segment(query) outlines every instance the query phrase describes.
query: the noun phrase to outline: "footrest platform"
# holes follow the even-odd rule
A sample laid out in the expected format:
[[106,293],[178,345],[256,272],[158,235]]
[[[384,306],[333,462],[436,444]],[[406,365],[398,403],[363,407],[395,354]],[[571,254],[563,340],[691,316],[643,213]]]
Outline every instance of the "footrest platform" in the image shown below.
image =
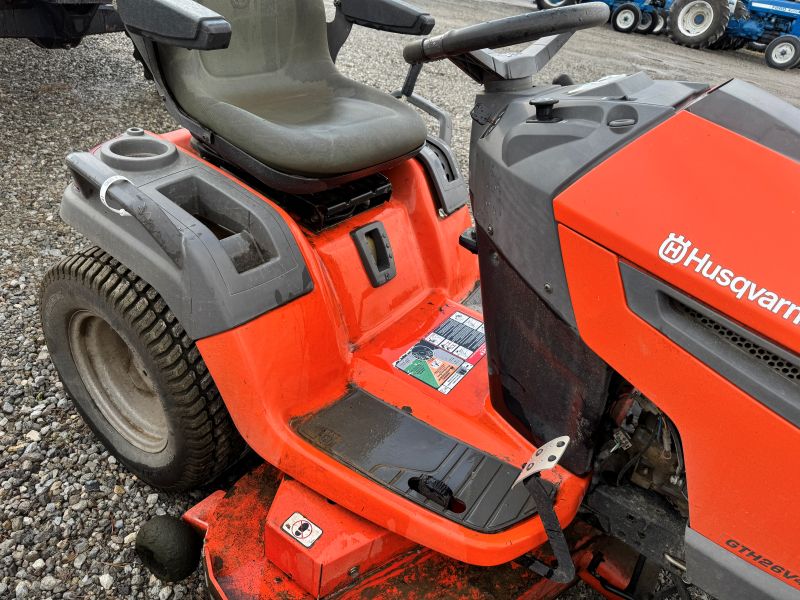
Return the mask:
[[[398,494],[450,520],[482,533],[497,533],[537,514],[535,504],[523,486],[511,487],[520,472],[519,468],[468,445],[434,428],[405,411],[399,409],[357,387],[343,398],[314,414],[295,423],[296,431],[310,443],[342,463]],[[447,509],[414,490],[414,480],[425,474],[445,483],[453,493],[454,500]]]

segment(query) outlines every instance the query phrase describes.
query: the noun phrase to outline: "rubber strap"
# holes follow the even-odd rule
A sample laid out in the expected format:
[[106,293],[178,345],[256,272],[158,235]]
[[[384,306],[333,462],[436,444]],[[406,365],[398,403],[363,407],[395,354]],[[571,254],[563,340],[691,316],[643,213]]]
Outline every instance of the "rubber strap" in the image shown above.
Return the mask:
[[536,504],[538,513],[541,520],[557,563],[555,567],[549,565],[532,557],[528,557],[527,567],[539,575],[560,583],[569,583],[575,579],[576,574],[569,547],[547,491],[541,479],[536,475],[525,480],[524,485]]

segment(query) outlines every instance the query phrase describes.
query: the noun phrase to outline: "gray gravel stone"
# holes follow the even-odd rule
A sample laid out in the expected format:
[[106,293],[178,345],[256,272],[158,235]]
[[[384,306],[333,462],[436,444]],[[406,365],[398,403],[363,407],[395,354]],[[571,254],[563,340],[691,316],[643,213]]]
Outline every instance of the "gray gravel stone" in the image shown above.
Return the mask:
[[16,598],[27,598],[29,593],[29,586],[27,582],[21,581],[15,586],[15,594]]
[[104,574],[99,577],[99,582],[103,589],[108,590],[110,589],[114,582],[114,578],[108,574]]
[[51,575],[47,575],[40,581],[40,588],[47,591],[51,591],[57,586],[58,582],[56,578]]

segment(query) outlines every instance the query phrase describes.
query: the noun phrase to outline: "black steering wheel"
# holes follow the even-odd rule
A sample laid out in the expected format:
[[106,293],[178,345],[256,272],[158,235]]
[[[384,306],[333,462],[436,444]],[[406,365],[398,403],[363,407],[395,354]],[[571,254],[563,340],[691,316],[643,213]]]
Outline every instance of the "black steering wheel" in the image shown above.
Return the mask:
[[440,35],[415,41],[404,48],[404,59],[411,65],[454,57],[478,50],[498,48],[533,41],[542,37],[571,32],[596,26],[606,23],[609,17],[609,8],[604,2],[591,2],[581,4],[535,12],[494,20],[458,29],[451,30]]

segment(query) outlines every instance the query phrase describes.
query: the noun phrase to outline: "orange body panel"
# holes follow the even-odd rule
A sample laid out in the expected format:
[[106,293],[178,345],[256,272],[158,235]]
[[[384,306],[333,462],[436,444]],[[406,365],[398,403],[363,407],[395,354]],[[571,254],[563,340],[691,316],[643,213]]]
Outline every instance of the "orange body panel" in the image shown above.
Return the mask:
[[[618,257],[643,269],[755,331],[798,353],[800,346],[800,308],[792,309],[793,302],[800,303],[800,285],[792,261],[800,249],[799,163],[691,113],[681,112],[618,152],[556,198],[556,219],[585,238],[562,227],[562,242],[569,285],[582,338],[594,350],[667,413],[679,428],[686,451],[691,528],[774,576],[800,588],[800,524],[787,517],[800,492],[796,476],[800,430],[712,371],[627,309],[617,264]],[[686,249],[666,247],[671,233],[691,243]],[[775,296],[788,302],[770,311]],[[725,285],[725,268],[730,272],[731,285]]]
[[[323,597],[356,580],[361,573],[366,573],[415,548],[415,544],[330,503],[322,496],[295,481],[283,480],[269,508],[265,536],[265,557],[290,577],[293,582],[315,597]],[[297,511],[321,529],[323,533],[308,549],[282,529],[283,524]],[[263,527],[263,523],[257,523],[256,527]]]
[[[800,163],[690,113],[680,112],[608,159],[562,193],[555,202],[557,220],[712,307],[795,352],[800,352],[800,306],[786,317],[790,305],[783,304],[776,313],[761,306],[758,299],[769,305],[768,292],[800,305],[800,278],[796,277],[793,260],[800,252]],[[659,250],[671,233],[684,236],[692,245],[682,263],[673,265],[659,257]],[[722,268],[743,279],[733,287],[737,291],[753,281],[740,299],[732,289],[708,278],[717,271],[717,278],[723,279]],[[698,271],[698,261],[682,266],[696,248],[699,260],[711,255]]]
[[[535,448],[496,413],[489,400],[486,360],[481,360],[447,396],[394,368],[392,362],[456,310],[476,315],[459,304],[473,288],[478,278],[477,258],[459,246],[456,240],[472,221],[466,207],[444,219],[439,216],[423,166],[412,159],[386,173],[393,185],[392,200],[317,234],[302,229],[278,207],[296,238],[314,284],[314,291],[230,331],[196,342],[241,435],[258,454],[283,472],[371,522],[460,561],[481,565],[503,564],[546,542],[546,534],[539,519],[534,517],[504,531],[488,535],[470,530],[403,498],[360,475],[300,438],[291,425],[293,420],[316,411],[342,397],[353,383],[396,407],[410,407],[415,416],[446,433],[513,464],[523,465]],[[349,232],[377,220],[385,224],[397,266],[397,276],[380,288],[372,288]],[[547,475],[561,485],[554,507],[564,526],[574,518],[589,482],[559,468]],[[164,137],[192,154],[187,132],[178,131]],[[242,186],[269,202],[255,190]]]
[[[560,225],[560,234],[569,287],[580,333],[585,342],[623,376],[636,386],[674,421],[682,437],[686,462],[691,528],[787,583],[800,587],[796,575],[800,570],[799,546],[800,524],[790,516],[800,494],[800,483],[795,476],[800,436],[799,430],[704,365],[636,315],[627,306],[617,255],[569,229]],[[635,239],[648,234],[650,225],[629,228],[628,234]],[[737,540],[746,550],[731,547],[730,540]],[[608,219],[617,218],[610,209]],[[769,567],[782,564],[781,571]],[[761,559],[772,561],[765,565]]]

